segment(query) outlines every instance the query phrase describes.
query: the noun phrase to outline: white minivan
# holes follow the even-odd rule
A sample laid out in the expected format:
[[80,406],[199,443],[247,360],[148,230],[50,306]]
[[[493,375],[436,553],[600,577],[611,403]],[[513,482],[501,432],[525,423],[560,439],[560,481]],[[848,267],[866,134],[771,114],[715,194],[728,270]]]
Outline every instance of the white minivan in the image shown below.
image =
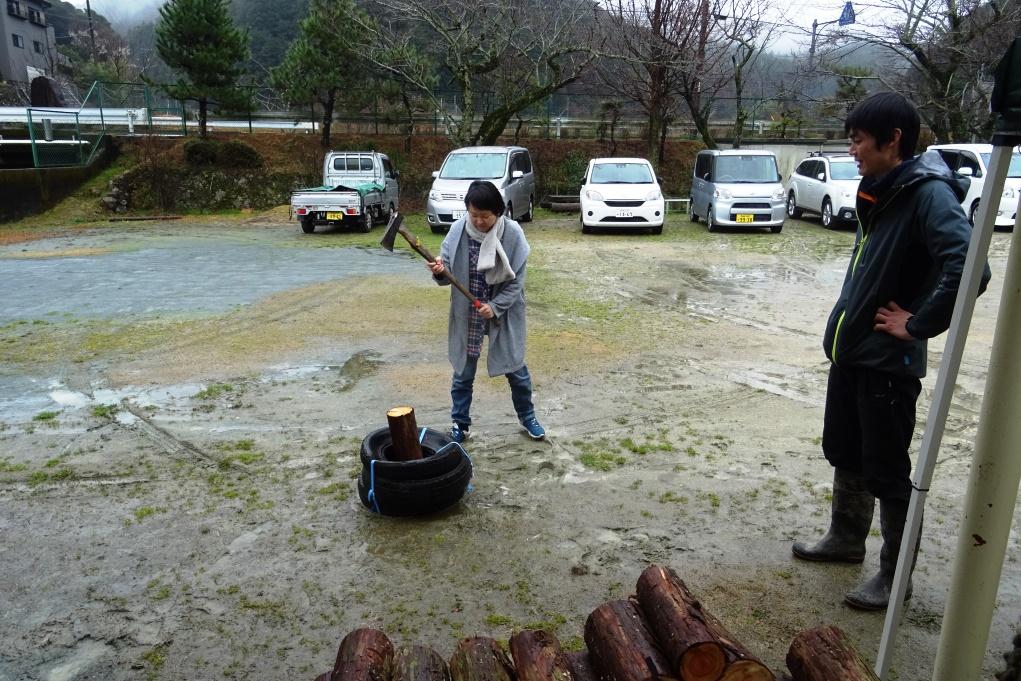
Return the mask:
[[432,172],[434,180],[428,196],[426,208],[427,220],[433,233],[446,233],[450,225],[466,213],[464,197],[471,182],[477,180],[490,180],[502,194],[507,208],[505,215],[521,222],[532,221],[535,191],[535,175],[528,149],[515,146],[504,147],[482,146],[456,149],[448,154],[439,171]]
[[[951,170],[970,178],[971,182],[968,192],[961,204],[973,225],[974,223],[992,152],[992,144],[946,144],[929,146],[928,150],[937,151]],[[1019,193],[1021,193],[1021,155],[1016,148],[1012,153],[1007,175],[996,212],[995,227],[1013,227],[1016,217]]]
[[705,150],[698,153],[695,161],[689,203],[689,219],[694,222],[701,218],[706,220],[707,228],[711,232],[722,226],[733,227],[756,227],[767,228],[774,233],[781,232],[786,214],[785,194],[775,155],[769,150],[731,149],[727,150]]

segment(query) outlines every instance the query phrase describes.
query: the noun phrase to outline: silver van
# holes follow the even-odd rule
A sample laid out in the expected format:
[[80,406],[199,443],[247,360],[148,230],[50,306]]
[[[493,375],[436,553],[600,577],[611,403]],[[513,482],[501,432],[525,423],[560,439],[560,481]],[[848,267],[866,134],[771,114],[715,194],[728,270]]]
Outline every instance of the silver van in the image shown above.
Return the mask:
[[729,150],[706,150],[698,153],[695,161],[689,203],[689,219],[694,222],[703,217],[710,233],[720,227],[756,227],[769,228],[774,234],[781,231],[786,214],[785,194],[775,156],[772,151],[758,150],[733,149]]
[[465,214],[464,195],[473,180],[489,180],[499,189],[507,206],[506,215],[521,222],[531,222],[535,200],[535,180],[533,166],[528,150],[522,147],[513,146],[507,147],[482,146],[462,148],[450,151],[439,170],[432,173],[434,179],[426,205],[427,220],[433,232],[439,233],[446,232],[452,223]]

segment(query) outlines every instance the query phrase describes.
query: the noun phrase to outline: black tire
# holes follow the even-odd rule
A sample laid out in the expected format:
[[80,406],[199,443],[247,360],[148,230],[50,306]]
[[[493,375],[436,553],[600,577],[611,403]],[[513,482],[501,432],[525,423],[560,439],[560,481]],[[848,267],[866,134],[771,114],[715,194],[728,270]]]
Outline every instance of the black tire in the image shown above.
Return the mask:
[[389,428],[383,427],[368,434],[362,441],[360,456],[363,467],[363,472],[366,476],[375,459],[375,476],[395,481],[410,480],[424,480],[444,474],[456,467],[461,457],[461,451],[456,447],[449,447],[439,455],[435,454],[453,442],[449,435],[432,429],[426,429],[426,433],[421,442],[424,456],[422,460],[406,461],[393,461],[389,459],[392,443]]
[[708,232],[716,232],[718,229],[713,216],[713,207],[710,205],[707,210],[706,219],[706,223]]
[[[444,474],[427,480],[405,481],[394,481],[376,476],[374,481],[370,481],[366,470],[358,480],[357,485],[360,501],[370,510],[388,516],[406,516],[425,515],[445,509],[456,503],[463,497],[472,476],[472,465],[466,456],[460,455],[460,460],[456,468]],[[372,498],[368,495],[372,484]]]
[[977,215],[977,211],[979,206],[979,202],[977,199],[972,205],[969,211],[969,220],[972,226],[974,227]]
[[364,210],[361,221],[357,224],[361,232],[366,233],[370,232],[373,225],[372,208],[368,207]]
[[829,197],[825,197],[822,204],[820,213],[822,226],[830,231],[835,228],[835,221],[832,212],[832,204]]
[[437,226],[435,225],[430,227],[432,233],[437,234],[442,234],[447,232],[448,228],[441,226]]
[[787,204],[787,212],[788,216],[794,219],[798,219],[803,215],[803,211],[797,206],[794,192],[790,191],[788,195]]
[[697,223],[699,218],[695,210],[693,202],[692,197],[689,197],[688,210],[688,217],[690,222]]
[[509,219],[514,220],[512,205],[509,201],[505,205],[505,210],[504,215]]
[[533,215],[534,209],[534,199],[531,195],[529,198],[528,210],[522,217],[520,221],[523,222],[532,222],[534,217]]
[[771,227],[770,226],[770,231],[775,234],[781,232],[782,230],[783,224]]
[[315,227],[314,220],[310,217],[302,218],[300,223],[302,231],[306,234],[310,234],[314,232]]
[[393,215],[393,213],[397,210],[393,202],[389,202],[388,210],[384,217],[385,217],[385,222],[388,222]]
[[663,225],[661,225],[654,227],[650,228],[650,233],[656,235],[662,234],[663,230]]

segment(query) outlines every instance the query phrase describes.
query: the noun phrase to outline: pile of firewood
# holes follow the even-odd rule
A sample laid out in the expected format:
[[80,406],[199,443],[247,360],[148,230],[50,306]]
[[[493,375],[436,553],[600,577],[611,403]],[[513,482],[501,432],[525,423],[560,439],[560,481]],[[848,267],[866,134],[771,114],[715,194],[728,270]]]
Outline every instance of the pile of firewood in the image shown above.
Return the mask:
[[[434,651],[420,645],[396,649],[382,631],[366,628],[354,630],[342,640],[333,670],[319,676],[315,681],[777,681],[773,672],[728,633],[719,621],[704,609],[672,570],[654,565],[646,569],[638,580],[636,594],[627,600],[612,601],[599,606],[586,620],[584,634],[587,651],[565,652],[554,634],[546,631],[520,631],[509,640],[510,658],[498,642],[487,637],[467,637],[458,643],[448,663]],[[826,626],[799,633],[791,646],[786,659],[793,681],[879,681],[838,628]]]

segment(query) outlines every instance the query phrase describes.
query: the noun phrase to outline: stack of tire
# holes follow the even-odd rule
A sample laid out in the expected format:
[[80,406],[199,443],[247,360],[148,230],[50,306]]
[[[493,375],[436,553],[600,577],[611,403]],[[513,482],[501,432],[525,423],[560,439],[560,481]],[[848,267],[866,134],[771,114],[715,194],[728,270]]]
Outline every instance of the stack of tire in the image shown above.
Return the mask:
[[420,439],[423,459],[404,461],[391,460],[392,440],[389,428],[383,427],[368,434],[362,442],[361,451],[362,471],[357,483],[360,500],[370,511],[389,516],[410,516],[430,514],[445,509],[461,500],[467,489],[473,473],[471,461],[464,449],[445,433],[425,428]]

